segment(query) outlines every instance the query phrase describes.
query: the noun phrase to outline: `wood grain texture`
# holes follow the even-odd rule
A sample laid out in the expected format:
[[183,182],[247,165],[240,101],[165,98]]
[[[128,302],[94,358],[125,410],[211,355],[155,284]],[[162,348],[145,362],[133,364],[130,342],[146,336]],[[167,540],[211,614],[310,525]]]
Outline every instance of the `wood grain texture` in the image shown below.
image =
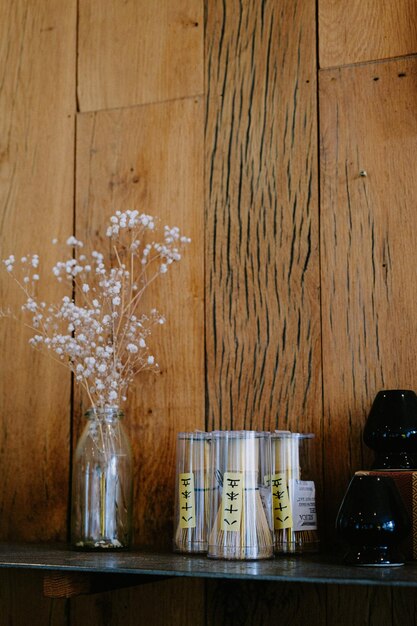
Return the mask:
[[206,323],[208,422],[209,428],[286,429],[320,432],[321,394],[317,187],[314,2],[287,1],[283,2],[208,2],[206,34],[207,102],[206,137]]
[[[160,217],[163,224],[178,225],[193,240],[180,264],[151,288],[143,306],[155,307],[167,317],[167,323],[154,338],[153,348],[161,367],[160,375],[145,373],[138,378],[126,408],[126,425],[134,448],[135,484],[135,543],[170,546],[173,534],[173,512],[176,432],[204,428],[204,239],[203,212],[203,146],[204,108],[201,99],[191,98],[179,101],[115,111],[79,115],[77,127],[77,206],[76,219],[78,236],[97,248],[105,246],[102,236],[106,221],[115,209],[133,208]],[[203,624],[203,583],[169,582],[148,585],[144,588],[103,595],[98,599],[86,598],[73,600],[70,623],[108,624],[167,623],[167,615],[171,624]],[[76,418],[80,417],[86,407],[85,400],[76,394]],[[76,433],[81,421],[76,419]]]
[[417,623],[417,612],[416,593],[411,593],[411,589],[394,589],[392,597],[393,599],[393,626],[397,624],[409,624],[415,626]]
[[[138,377],[126,409],[126,424],[134,447],[135,467],[136,544],[171,545],[175,465],[175,444],[177,432],[204,428],[204,355],[203,332],[204,326],[203,181],[203,104],[201,100],[192,98],[174,102],[109,112],[79,115],[77,129],[77,235],[97,249],[108,244],[105,232],[108,219],[114,210],[132,208],[161,218],[161,224],[176,225],[193,240],[179,264],[153,284],[143,301],[144,311],[155,307],[166,316],[167,324],[154,332],[152,349],[161,367],[160,375],[147,372]],[[78,404],[77,417],[83,413]]]
[[415,0],[351,0],[347,2],[343,0],[319,0],[318,4],[319,12],[319,60],[321,68],[407,55],[417,53],[417,5]]
[[81,111],[87,111],[130,106],[203,94],[203,0],[158,0],[157,4],[148,0],[85,0],[79,4],[78,100]]
[[43,596],[42,589],[42,582],[43,576],[41,572],[27,571],[0,571],[0,622],[2,626],[67,626],[69,603],[65,600],[52,600]]
[[[204,102],[191,96],[203,93],[203,0],[150,1],[86,0],[79,4],[78,96],[81,110],[126,107],[122,110],[85,113],[78,116],[76,234],[99,247],[103,223],[114,209],[140,208],[180,226],[194,238],[192,248],[166,282],[167,290],[149,298],[169,317],[154,345],[163,365],[161,377],[142,376],[132,394],[126,412],[136,460],[136,541],[166,546],[171,541],[175,432],[204,427],[204,294],[205,298],[207,428],[286,428],[315,431],[326,475],[326,518],[330,529],[350,474],[371,457],[361,446],[361,430],[375,392],[383,386],[416,387],[411,337],[416,336],[414,186],[416,61],[411,59],[321,73],[322,271],[325,424],[322,419],[317,185],[315,0],[205,1],[206,116],[205,153],[203,144]],[[0,257],[72,232],[76,2],[7,0],[0,5]],[[260,583],[208,583],[206,602],[202,580],[176,580],[64,602],[41,598],[41,574],[3,571],[0,576],[0,620],[13,626],[46,625],[210,624],[299,622],[346,626],[415,623],[415,599],[411,591]],[[2,538],[45,539],[65,537],[69,451],[69,377],[28,350],[24,334],[1,326],[0,403],[0,533]],[[392,2],[319,0],[321,62],[324,67],[416,52],[416,4],[410,0]],[[77,435],[87,403],[77,392],[74,430]],[[8,282],[1,287],[0,304],[16,301]],[[313,463],[319,489],[323,483],[319,454]],[[204,278],[204,193],[207,273]],[[163,100],[165,104],[134,106]]]
[[[277,428],[316,433],[320,441],[321,421],[321,373],[318,239],[316,73],[315,50],[315,3],[310,1],[223,2],[210,0],[206,4],[206,215],[206,332],[207,428],[272,430]],[[209,624],[273,624],[279,620],[278,600],[272,600],[272,587],[226,583],[215,586],[209,583],[208,608]],[[286,624],[296,618],[300,624],[306,614],[317,624],[323,623],[324,612],[312,613],[308,593],[303,600],[295,588],[287,594]],[[314,461],[315,476],[320,477],[320,455]],[[310,593],[320,595],[313,586]]]
[[82,571],[49,571],[44,574],[43,583],[43,592],[44,596],[57,599],[76,597],[82,595],[88,595],[118,590],[158,581],[158,577],[153,582],[152,578],[145,576],[131,576],[118,573],[93,573]]
[[216,626],[220,624],[226,624],[230,626],[274,626],[278,624],[292,624],[296,625],[307,623],[313,626],[321,626],[326,623],[326,587],[306,584],[293,585],[264,582],[207,581],[207,626]]
[[362,430],[374,396],[382,388],[417,388],[414,350],[410,340],[417,332],[417,301],[414,294],[416,288],[417,236],[415,225],[415,194],[414,157],[416,149],[417,123],[414,104],[417,87],[417,61],[404,60],[320,72],[322,276],[323,362],[326,469],[327,524],[332,525],[341,499],[353,471],[368,467],[372,455],[362,447]]
[[[334,626],[350,626],[354,624],[356,626],[397,626],[400,622],[393,620],[393,590],[389,589],[383,589],[372,587],[354,588],[350,586],[342,586],[338,587],[328,586],[326,606],[327,612],[327,624]],[[414,622],[403,622],[411,625]]]
[[[51,239],[70,229],[73,221],[74,124],[75,82],[74,78],[76,1],[49,0],[41,4],[20,0],[2,2],[0,8],[1,53],[0,65],[0,255],[2,259],[14,253],[17,259],[31,252],[41,254],[39,294],[52,301],[59,297],[55,284],[48,279],[58,251],[51,244]],[[70,375],[44,356],[34,352],[28,345],[28,335],[21,324],[2,318],[0,326],[1,363],[0,392],[0,443],[1,465],[0,508],[0,534],[3,539],[48,540],[66,538],[70,447],[69,442],[70,410]],[[22,299],[18,290],[4,270],[0,268],[1,291],[0,296],[1,307],[20,310]]]
[[155,626],[206,626],[204,606],[203,580],[171,580],[163,582],[147,584],[143,587],[130,590],[123,590],[110,593],[98,594],[93,598],[81,597],[71,600],[71,617],[73,626],[88,624],[102,626],[136,626],[140,624],[151,624]]
[[93,593],[93,578],[90,574],[83,572],[69,572],[52,571],[50,572],[46,572],[43,577],[43,595],[46,597],[59,599],[66,598]]

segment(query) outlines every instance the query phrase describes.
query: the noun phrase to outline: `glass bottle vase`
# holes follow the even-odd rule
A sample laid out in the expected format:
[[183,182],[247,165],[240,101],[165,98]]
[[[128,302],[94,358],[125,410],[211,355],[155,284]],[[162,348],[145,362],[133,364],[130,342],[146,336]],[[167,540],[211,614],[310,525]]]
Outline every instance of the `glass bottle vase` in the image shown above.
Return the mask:
[[132,459],[131,447],[122,422],[123,414],[118,408],[109,407],[104,409],[94,408],[86,412],[87,423],[76,446],[73,466],[71,532],[71,541],[73,546],[78,549],[94,550],[111,549],[125,549],[130,547],[132,538],[132,506],[133,494]]

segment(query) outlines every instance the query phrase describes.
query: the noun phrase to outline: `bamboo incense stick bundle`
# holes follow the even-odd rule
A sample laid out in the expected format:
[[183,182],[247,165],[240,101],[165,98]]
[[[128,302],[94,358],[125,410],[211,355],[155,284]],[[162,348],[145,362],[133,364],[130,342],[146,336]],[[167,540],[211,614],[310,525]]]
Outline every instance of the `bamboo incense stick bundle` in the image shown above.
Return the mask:
[[272,435],[273,463],[274,472],[271,477],[272,491],[274,534],[274,548],[276,553],[298,553],[316,551],[318,547],[318,539],[315,504],[315,489],[314,482],[306,479],[308,464],[307,457],[309,442],[315,435],[308,434],[281,432]]
[[270,433],[258,433],[254,431],[218,431],[212,434],[211,479],[211,493],[208,556],[212,558],[237,559],[259,559],[268,558],[273,555],[273,548],[270,513],[271,491],[262,479],[266,472],[270,472]]
[[208,480],[210,437],[207,433],[197,432],[195,433],[179,433],[177,437],[177,458],[176,481],[175,516],[174,551],[188,553],[207,553],[208,503]]

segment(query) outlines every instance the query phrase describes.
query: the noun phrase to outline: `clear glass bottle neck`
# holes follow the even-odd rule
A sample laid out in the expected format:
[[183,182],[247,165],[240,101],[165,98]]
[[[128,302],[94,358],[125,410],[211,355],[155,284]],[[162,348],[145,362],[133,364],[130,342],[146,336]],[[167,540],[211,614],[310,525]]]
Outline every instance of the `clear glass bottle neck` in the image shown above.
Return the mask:
[[85,417],[89,420],[96,420],[110,422],[117,421],[123,418],[124,414],[122,410],[118,407],[92,407],[85,413]]

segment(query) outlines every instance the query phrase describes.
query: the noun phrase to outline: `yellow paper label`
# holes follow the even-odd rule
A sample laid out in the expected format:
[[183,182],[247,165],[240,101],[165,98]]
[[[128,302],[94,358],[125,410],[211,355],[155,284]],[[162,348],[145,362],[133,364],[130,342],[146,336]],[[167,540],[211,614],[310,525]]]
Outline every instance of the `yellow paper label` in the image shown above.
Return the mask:
[[221,530],[239,532],[243,505],[243,473],[239,472],[225,472],[223,479],[223,494],[221,514]]
[[196,525],[195,506],[194,473],[183,473],[179,475],[179,499],[180,521],[180,528],[194,528]]
[[272,488],[273,515],[274,519],[274,529],[277,530],[293,527],[291,504],[289,497],[287,481],[285,473],[278,473],[271,476]]

